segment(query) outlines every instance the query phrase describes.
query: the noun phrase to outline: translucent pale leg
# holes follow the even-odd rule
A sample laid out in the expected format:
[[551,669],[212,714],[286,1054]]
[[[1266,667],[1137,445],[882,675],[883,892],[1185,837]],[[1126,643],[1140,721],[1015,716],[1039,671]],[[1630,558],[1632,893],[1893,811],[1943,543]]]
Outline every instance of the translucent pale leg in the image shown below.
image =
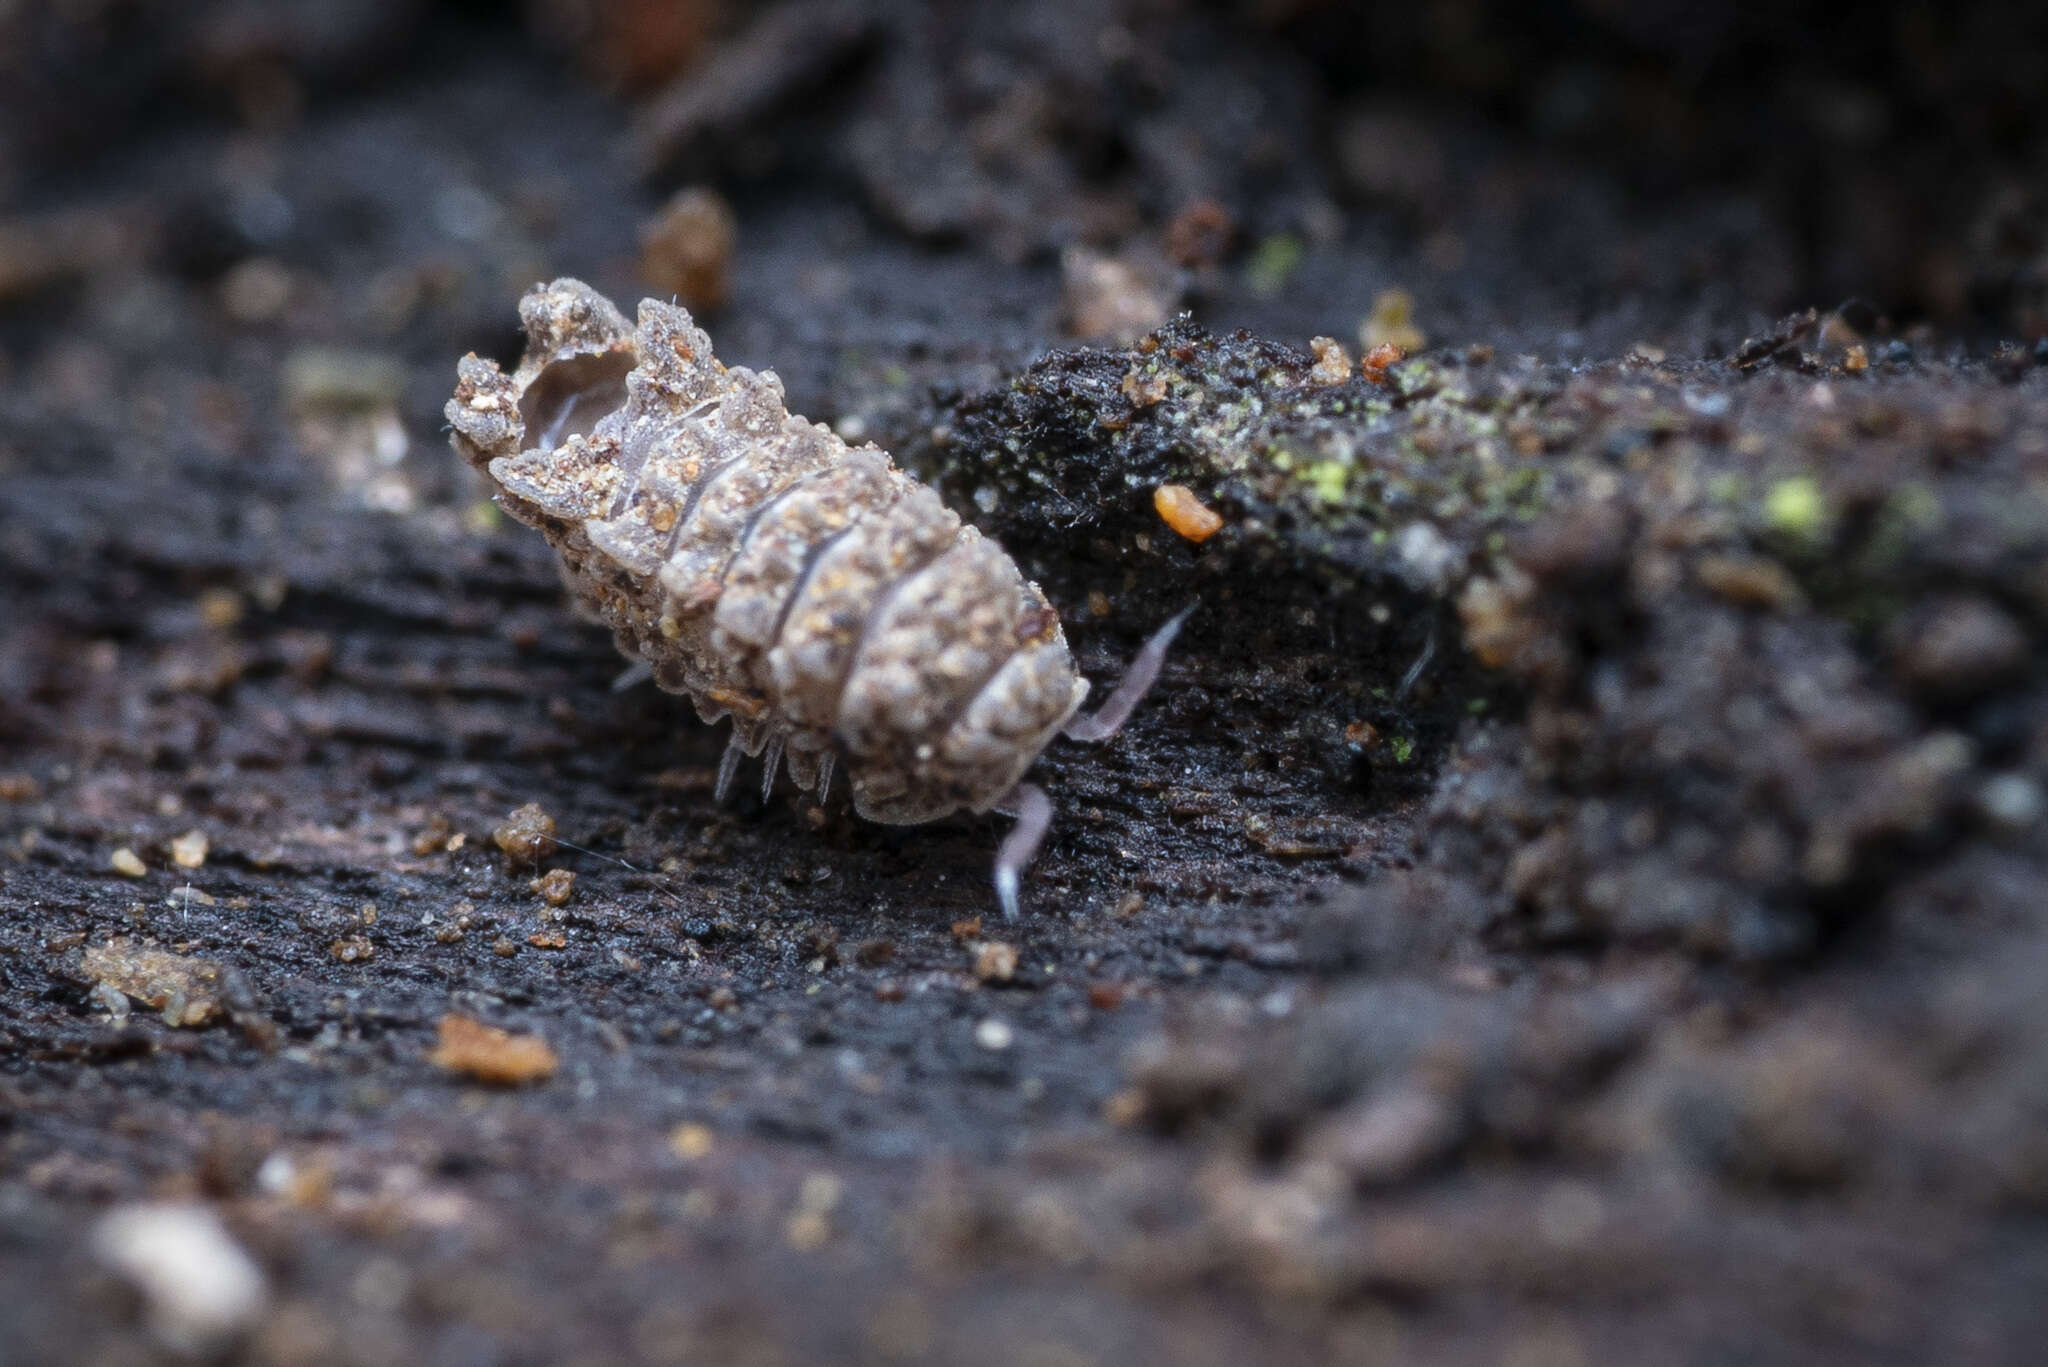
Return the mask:
[[1120,683],[1094,714],[1073,717],[1062,733],[1071,739],[1087,742],[1105,741],[1118,732],[1155,683],[1172,642],[1181,626],[1195,608],[1191,605],[1165,623],[1148,641],[1131,663]]
[[772,793],[784,751],[785,739],[782,735],[778,734],[771,737],[766,747],[764,755],[765,765],[761,790],[763,803],[767,802]]
[[1436,627],[1432,621],[1422,652],[1404,673],[1396,689],[1395,698],[1397,702],[1404,701],[1433,658],[1436,648]]
[[[1062,731],[1068,738],[1087,742],[1100,742],[1115,736],[1155,684],[1171,644],[1183,623],[1194,610],[1193,604],[1169,620],[1146,642],[1102,707],[1090,715],[1073,718]],[[994,871],[994,886],[1006,920],[1017,918],[1021,873],[1030,866],[1050,827],[1054,806],[1044,791],[1032,784],[1019,783],[995,809],[1016,816],[1016,822],[998,850]]]
[[721,804],[727,799],[741,763],[745,756],[745,749],[739,734],[735,730],[721,759],[715,787],[715,800]]
[[1043,790],[1032,784],[1020,783],[997,809],[1015,814],[1016,822],[998,849],[994,870],[994,886],[1006,920],[1015,920],[1018,912],[1018,892],[1021,873],[1031,864],[1049,828],[1053,812],[1052,803]]

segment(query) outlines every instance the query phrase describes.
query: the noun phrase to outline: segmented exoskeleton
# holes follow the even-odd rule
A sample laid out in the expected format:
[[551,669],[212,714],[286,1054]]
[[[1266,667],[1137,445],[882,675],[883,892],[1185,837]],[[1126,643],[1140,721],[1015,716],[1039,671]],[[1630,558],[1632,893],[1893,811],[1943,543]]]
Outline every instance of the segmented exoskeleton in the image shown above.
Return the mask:
[[1152,682],[1181,618],[1159,630],[1100,713],[1076,716],[1089,686],[1076,672],[1055,611],[1009,557],[871,444],[852,449],[828,428],[789,414],[775,374],[722,366],[684,308],[647,299],[633,328],[607,299],[575,279],[534,287],[520,303],[528,350],[511,375],[472,353],[459,363],[459,384],[446,410],[457,452],[491,478],[508,513],[541,531],[562,555],[566,579],[581,610],[612,629],[619,648],[669,691],[688,694],[706,723],[729,717],[735,726],[717,783],[723,798],[744,755],[766,755],[765,792],[785,764],[800,786],[824,794],[843,763],[857,813],[878,823],[917,824],[959,811],[1013,810],[1019,819],[998,856],[995,880],[1006,914],[1015,915],[1017,880],[1046,831],[1051,804],[1021,777],[1056,734],[1097,741],[1114,734]]

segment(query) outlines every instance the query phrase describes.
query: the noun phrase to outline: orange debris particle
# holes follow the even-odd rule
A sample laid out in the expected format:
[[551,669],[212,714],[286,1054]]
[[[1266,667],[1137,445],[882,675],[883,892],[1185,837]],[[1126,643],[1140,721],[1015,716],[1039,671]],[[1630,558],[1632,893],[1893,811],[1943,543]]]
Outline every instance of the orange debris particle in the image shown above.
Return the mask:
[[1402,348],[1392,343],[1382,343],[1369,349],[1361,359],[1360,368],[1362,376],[1374,384],[1385,384],[1387,377],[1387,370],[1402,359],[1404,355]]
[[479,1081],[495,1085],[512,1086],[545,1079],[555,1072],[558,1060],[552,1048],[539,1036],[517,1035],[452,1012],[440,1019],[438,1044],[428,1061],[447,1071],[467,1074]]
[[1332,385],[1344,383],[1350,376],[1350,358],[1343,346],[1334,339],[1318,335],[1309,344],[1316,361],[1308,377],[1311,383],[1319,385]]
[[1160,486],[1155,490],[1154,503],[1156,511],[1172,530],[1189,541],[1199,544],[1215,534],[1223,525],[1223,518],[1203,504],[1193,492],[1184,486],[1169,484]]

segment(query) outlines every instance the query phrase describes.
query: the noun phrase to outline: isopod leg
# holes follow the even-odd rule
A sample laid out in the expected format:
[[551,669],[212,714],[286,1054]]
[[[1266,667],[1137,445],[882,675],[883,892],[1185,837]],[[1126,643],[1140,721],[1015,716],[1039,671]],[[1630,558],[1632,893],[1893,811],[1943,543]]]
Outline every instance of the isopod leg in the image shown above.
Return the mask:
[[1072,739],[1087,742],[1105,741],[1115,735],[1142,701],[1157,679],[1171,644],[1181,626],[1195,608],[1191,605],[1166,622],[1148,641],[1131,663],[1119,684],[1100,708],[1092,714],[1072,718],[1062,733]]
[[1436,648],[1436,628],[1433,620],[1421,653],[1403,674],[1395,693],[1395,701],[1399,703],[1405,700],[1433,658]]
[[764,754],[764,771],[762,783],[762,799],[764,803],[770,799],[784,752],[785,737],[777,733],[768,741]]
[[822,755],[818,763],[816,796],[818,803],[822,805],[826,801],[834,771],[837,753],[828,749]]
[[1021,874],[1032,862],[1049,828],[1053,812],[1052,803],[1043,790],[1032,784],[1019,783],[1000,807],[1015,814],[1016,822],[998,849],[993,876],[995,889],[1006,920],[1015,920],[1018,913],[1019,885]]
[[721,759],[715,787],[715,800],[723,805],[730,793],[739,768],[746,752],[740,736],[735,730]]
[[625,692],[653,679],[654,675],[653,665],[643,660],[630,664],[615,677],[611,685],[611,691],[615,693]]

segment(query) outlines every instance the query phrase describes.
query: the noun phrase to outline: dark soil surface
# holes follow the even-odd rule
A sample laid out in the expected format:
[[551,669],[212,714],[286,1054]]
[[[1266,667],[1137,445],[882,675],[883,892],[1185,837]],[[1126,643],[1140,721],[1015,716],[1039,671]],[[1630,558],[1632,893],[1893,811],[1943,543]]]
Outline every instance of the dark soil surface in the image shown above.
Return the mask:
[[[1705,22],[1688,6],[1421,5],[1365,23],[1337,4],[532,3],[519,24],[478,5],[128,2],[0,11],[0,1072],[0,1364],[157,1362],[195,1351],[252,1363],[1955,1362],[2034,1362],[2048,1327],[2048,45],[2028,7],[1882,7],[1829,47],[1840,14],[1801,3]],[[783,790],[713,801],[722,737],[651,686],[614,690],[620,658],[569,610],[541,539],[499,515],[447,447],[440,414],[463,352],[516,357],[515,300],[535,280],[572,273],[623,299],[678,289],[641,237],[679,185],[715,186],[737,224],[722,301],[703,315],[724,360],[776,369],[795,409],[896,451],[1043,582],[1090,677],[1108,681],[1165,616],[1198,605],[1156,693],[1110,745],[1056,744],[1035,771],[1060,813],[1012,924],[987,882],[1002,818],[881,829]],[[265,1289],[208,1334],[116,1266],[101,1221],[149,1202],[197,1203],[260,1269]],[[546,1042],[463,1063],[442,1034],[452,1015]],[[1223,519],[1198,545],[1154,507],[1170,483]],[[499,829],[526,803],[553,818],[555,840]]]

